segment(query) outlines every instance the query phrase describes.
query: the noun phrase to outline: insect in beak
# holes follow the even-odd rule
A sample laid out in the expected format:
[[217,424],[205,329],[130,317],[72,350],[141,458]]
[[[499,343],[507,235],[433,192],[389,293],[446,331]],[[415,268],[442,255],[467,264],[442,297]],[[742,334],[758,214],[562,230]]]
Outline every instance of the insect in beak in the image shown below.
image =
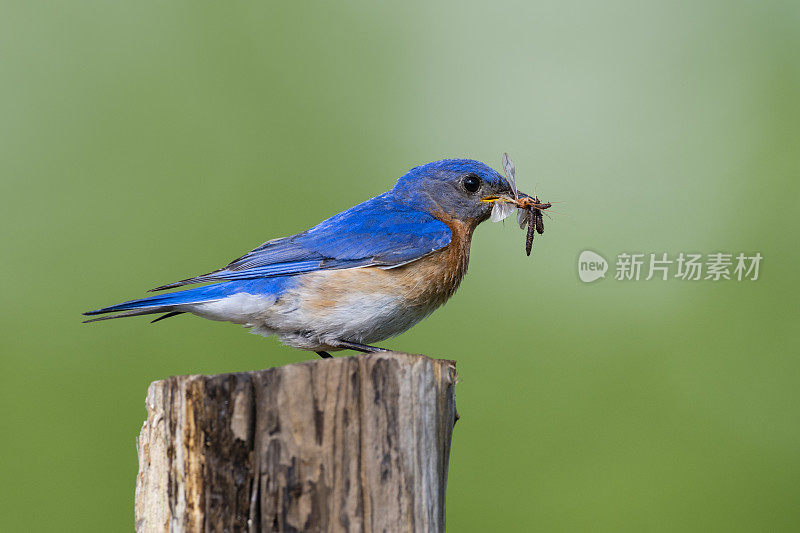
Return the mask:
[[492,222],[498,222],[503,220],[512,214],[517,204],[517,200],[511,197],[491,195],[493,196],[488,196],[481,199],[482,202],[490,203],[494,204],[490,216]]
[[508,154],[504,153],[502,160],[507,182],[509,183],[513,196],[495,195],[485,196],[481,201],[493,204],[491,215],[491,221],[497,222],[507,218],[516,207],[518,211],[517,220],[521,229],[528,227],[526,238],[526,254],[530,256],[535,233],[543,234],[544,229],[542,212],[551,207],[551,203],[541,202],[536,195],[532,196],[522,193],[517,190],[515,178],[515,167]]

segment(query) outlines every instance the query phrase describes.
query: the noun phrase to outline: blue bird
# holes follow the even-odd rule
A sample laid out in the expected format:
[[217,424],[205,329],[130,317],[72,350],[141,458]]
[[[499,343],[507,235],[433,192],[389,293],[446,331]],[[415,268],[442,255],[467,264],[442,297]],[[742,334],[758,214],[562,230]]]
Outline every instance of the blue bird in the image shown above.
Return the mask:
[[154,322],[183,313],[245,325],[254,333],[266,336],[275,335],[285,344],[330,358],[329,352],[345,349],[370,352],[382,350],[372,345],[406,331],[449,299],[455,292],[467,270],[472,235],[477,225],[491,217],[492,197],[513,195],[516,186],[482,162],[466,159],[448,159],[417,166],[398,179],[392,189],[332,217],[310,229],[292,236],[270,240],[220,269],[153,289],[158,291],[207,282],[211,284],[130,301],[84,313],[88,315],[118,313],[86,321],[162,313]]

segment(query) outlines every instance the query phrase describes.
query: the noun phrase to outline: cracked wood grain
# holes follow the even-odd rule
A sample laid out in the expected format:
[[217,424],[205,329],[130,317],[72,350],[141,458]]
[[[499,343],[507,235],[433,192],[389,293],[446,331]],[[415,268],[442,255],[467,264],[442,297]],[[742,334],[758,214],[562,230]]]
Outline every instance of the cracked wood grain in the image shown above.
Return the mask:
[[386,351],[368,355],[318,360],[253,372],[203,376],[181,376],[151,383],[146,400],[148,415],[137,442],[139,465],[136,487],[135,524],[137,532],[224,531],[272,532],[315,531],[358,532],[445,531],[445,495],[452,430],[457,416],[454,396],[455,362]]

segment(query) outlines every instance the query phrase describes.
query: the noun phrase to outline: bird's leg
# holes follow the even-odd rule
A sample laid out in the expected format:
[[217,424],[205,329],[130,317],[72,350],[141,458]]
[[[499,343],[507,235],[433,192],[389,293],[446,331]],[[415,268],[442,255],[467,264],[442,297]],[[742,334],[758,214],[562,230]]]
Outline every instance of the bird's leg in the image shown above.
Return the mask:
[[381,348],[353,342],[343,341],[336,341],[336,346],[341,348],[355,350],[364,353],[371,353],[384,351],[388,351],[388,350]]
[[316,351],[317,354],[322,358],[330,358],[332,357],[328,352],[324,351]]

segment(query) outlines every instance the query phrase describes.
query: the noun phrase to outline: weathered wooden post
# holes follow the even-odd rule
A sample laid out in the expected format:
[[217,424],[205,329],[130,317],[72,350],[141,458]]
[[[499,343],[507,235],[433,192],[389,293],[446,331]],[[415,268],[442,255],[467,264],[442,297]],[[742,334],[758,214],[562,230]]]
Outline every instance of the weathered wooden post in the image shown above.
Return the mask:
[[319,360],[253,372],[203,376],[181,376],[151,383],[147,398],[148,415],[138,440],[139,468],[136,487],[135,522],[137,532],[164,531],[445,531],[445,494],[452,429],[456,418],[454,389],[456,379],[455,362],[393,352],[366,355]]

